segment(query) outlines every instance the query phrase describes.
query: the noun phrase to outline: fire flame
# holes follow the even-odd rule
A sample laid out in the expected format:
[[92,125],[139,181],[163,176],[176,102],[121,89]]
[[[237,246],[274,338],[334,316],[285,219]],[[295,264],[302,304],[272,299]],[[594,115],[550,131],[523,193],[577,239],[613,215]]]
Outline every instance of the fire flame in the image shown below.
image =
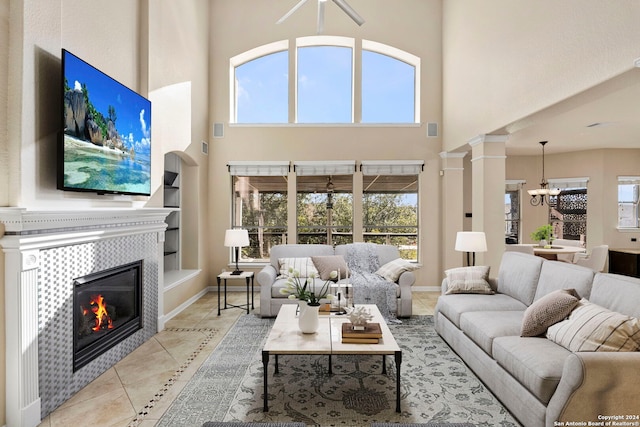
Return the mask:
[[83,314],[86,315],[90,310],[95,316],[95,326],[91,329],[94,331],[99,331],[102,329],[112,329],[113,327],[112,319],[107,310],[107,307],[104,301],[104,297],[101,295],[97,295],[95,296],[91,296],[90,302],[90,306],[89,310],[85,309],[83,307]]

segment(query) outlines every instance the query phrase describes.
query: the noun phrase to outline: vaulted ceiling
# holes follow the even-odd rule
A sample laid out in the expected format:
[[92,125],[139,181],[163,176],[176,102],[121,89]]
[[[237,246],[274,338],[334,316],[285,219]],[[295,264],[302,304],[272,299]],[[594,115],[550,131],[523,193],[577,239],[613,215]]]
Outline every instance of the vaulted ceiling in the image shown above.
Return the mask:
[[556,153],[606,148],[640,148],[640,68],[634,68],[601,84],[552,106],[506,126],[492,133],[499,134],[508,134],[507,155],[540,155],[540,148],[538,141],[545,140],[550,142],[545,148],[545,153]]

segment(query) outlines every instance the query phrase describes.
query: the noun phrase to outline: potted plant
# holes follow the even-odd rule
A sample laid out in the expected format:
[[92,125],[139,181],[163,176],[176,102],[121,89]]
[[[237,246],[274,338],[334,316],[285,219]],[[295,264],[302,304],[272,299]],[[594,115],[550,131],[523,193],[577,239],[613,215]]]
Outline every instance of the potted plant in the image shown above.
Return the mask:
[[539,242],[539,245],[545,247],[550,246],[549,242],[550,243],[552,235],[553,228],[551,224],[546,224],[537,228],[530,236],[533,241]]

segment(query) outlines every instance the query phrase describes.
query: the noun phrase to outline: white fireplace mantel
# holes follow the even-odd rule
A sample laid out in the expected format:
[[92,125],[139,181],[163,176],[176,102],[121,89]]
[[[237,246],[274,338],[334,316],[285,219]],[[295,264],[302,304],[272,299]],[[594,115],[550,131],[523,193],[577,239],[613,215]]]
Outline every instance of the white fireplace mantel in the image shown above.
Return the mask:
[[[4,274],[6,335],[6,416],[7,426],[34,427],[40,423],[41,405],[38,384],[38,272],[40,268],[40,252],[47,249],[94,242],[140,234],[156,234],[158,243],[164,242],[165,220],[171,209],[157,208],[129,209],[105,209],[32,211],[24,208],[0,208],[0,246],[4,254]],[[162,244],[159,244],[156,257],[159,264],[158,288],[162,288],[162,263],[163,255]],[[157,317],[162,316],[162,292],[158,292]]]

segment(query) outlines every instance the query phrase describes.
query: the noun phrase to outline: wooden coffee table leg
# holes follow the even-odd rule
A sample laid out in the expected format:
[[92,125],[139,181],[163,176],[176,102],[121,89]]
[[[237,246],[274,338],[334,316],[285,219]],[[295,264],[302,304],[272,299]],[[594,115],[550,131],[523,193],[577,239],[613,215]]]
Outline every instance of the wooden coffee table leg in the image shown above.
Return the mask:
[[382,355],[382,373],[384,376],[387,372],[386,367],[386,355]]
[[396,412],[401,413],[400,402],[400,384],[401,374],[402,352],[400,351],[395,351],[396,374]]
[[263,373],[263,386],[264,390],[263,405],[263,412],[268,412],[268,380],[267,376],[268,372],[267,372],[269,357],[269,351],[262,351]]

